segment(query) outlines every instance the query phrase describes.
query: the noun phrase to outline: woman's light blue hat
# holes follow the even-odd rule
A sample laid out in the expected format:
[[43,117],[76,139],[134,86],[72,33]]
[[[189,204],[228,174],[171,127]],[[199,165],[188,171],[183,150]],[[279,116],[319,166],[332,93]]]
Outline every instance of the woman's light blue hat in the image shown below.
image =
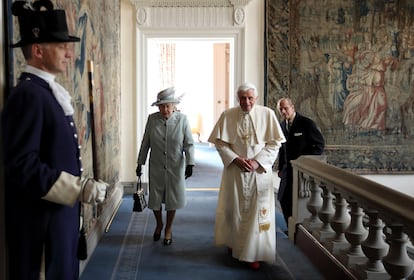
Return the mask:
[[176,90],[175,87],[170,87],[168,88],[163,90],[157,94],[157,101],[151,104],[153,105],[150,106],[155,106],[167,103],[180,103],[181,99],[183,95],[182,95],[179,97],[175,97]]

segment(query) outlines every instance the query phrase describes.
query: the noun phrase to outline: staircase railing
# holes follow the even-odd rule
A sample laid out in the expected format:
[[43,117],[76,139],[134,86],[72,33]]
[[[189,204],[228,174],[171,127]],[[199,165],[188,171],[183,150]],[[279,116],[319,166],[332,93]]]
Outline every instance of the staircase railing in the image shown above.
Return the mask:
[[319,248],[346,271],[347,279],[405,279],[413,273],[414,263],[407,253],[407,246],[410,239],[414,241],[414,198],[343,169],[325,163],[322,157],[314,156],[303,156],[292,162],[294,175],[293,182],[293,214],[289,221],[289,239],[296,241],[300,229],[304,229],[310,234],[312,241],[319,244],[314,248]]

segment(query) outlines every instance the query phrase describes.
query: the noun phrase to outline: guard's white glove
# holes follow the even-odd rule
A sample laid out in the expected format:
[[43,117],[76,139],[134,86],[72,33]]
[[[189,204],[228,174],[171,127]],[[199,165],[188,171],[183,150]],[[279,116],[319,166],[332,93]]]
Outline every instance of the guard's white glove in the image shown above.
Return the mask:
[[82,185],[80,196],[80,201],[87,203],[100,202],[101,202],[105,199],[107,191],[109,184],[101,180],[97,181],[91,178],[82,178],[81,181],[81,187]]

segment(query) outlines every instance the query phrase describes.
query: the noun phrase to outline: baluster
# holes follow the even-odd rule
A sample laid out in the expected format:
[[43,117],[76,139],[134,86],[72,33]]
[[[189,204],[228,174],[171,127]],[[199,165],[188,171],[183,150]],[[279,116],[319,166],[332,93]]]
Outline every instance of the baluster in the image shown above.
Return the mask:
[[289,219],[289,226],[288,224],[289,232],[289,239],[293,240],[294,236],[294,231],[296,224],[300,223],[304,224],[304,222],[308,219],[309,215],[309,211],[307,209],[307,204],[310,198],[311,194],[310,185],[310,181],[313,180],[309,175],[304,173],[298,172],[297,180],[297,184],[295,184],[295,179],[294,177],[293,192],[293,204],[292,215]]
[[391,233],[387,235],[387,240],[390,246],[388,253],[383,259],[383,264],[386,270],[391,276],[391,280],[404,279],[412,273],[414,265],[414,262],[408,257],[407,250],[407,246],[408,240],[407,236],[403,231],[403,225],[394,223],[390,225]]
[[347,210],[348,203],[346,201],[339,192],[334,192],[335,200],[335,211],[334,215],[331,220],[331,226],[335,232],[335,235],[331,241],[327,246],[330,251],[334,254],[340,254],[341,251],[346,249],[350,246],[345,237],[344,231],[348,228],[350,222],[350,218],[349,213],[345,210]]
[[345,262],[349,268],[354,269],[356,264],[360,264],[365,263],[367,259],[364,254],[361,248],[361,243],[367,238],[368,232],[366,228],[364,227],[362,219],[364,214],[363,209],[359,207],[357,201],[351,199],[349,202],[351,208],[350,212],[351,220],[350,224],[345,233],[346,238],[350,244],[350,246],[346,254]]
[[314,235],[319,242],[324,243],[329,239],[333,238],[335,234],[335,233],[330,224],[332,218],[334,214],[335,210],[333,206],[333,197],[334,197],[329,189],[324,185],[321,186],[321,187],[323,191],[322,195],[323,201],[322,206],[318,213],[320,219],[323,223],[322,227],[315,231]]
[[362,250],[368,259],[365,265],[361,265],[359,273],[363,279],[372,280],[384,280],[389,279],[389,275],[385,270],[381,260],[388,253],[389,246],[384,240],[382,231],[384,227],[384,223],[382,221],[378,216],[378,211],[369,209],[365,211],[369,218],[368,228],[369,228],[368,236],[365,240],[361,245]]
[[310,190],[310,197],[306,205],[307,206],[307,210],[311,213],[311,216],[304,221],[304,226],[311,232],[316,229],[320,228],[322,226],[322,222],[319,218],[318,213],[321,208],[322,204],[322,200],[321,193],[322,191],[318,183],[317,185],[315,181],[312,177],[307,180],[308,189]]

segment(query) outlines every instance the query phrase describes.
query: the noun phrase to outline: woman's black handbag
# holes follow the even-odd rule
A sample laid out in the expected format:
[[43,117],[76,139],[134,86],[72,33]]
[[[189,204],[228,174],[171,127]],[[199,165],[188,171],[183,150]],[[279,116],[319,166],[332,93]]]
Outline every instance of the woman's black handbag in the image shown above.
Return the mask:
[[141,180],[140,175],[138,178],[137,187],[136,191],[133,196],[134,201],[133,210],[135,212],[141,212],[147,207],[147,203],[145,198],[145,194],[143,189],[141,185]]

